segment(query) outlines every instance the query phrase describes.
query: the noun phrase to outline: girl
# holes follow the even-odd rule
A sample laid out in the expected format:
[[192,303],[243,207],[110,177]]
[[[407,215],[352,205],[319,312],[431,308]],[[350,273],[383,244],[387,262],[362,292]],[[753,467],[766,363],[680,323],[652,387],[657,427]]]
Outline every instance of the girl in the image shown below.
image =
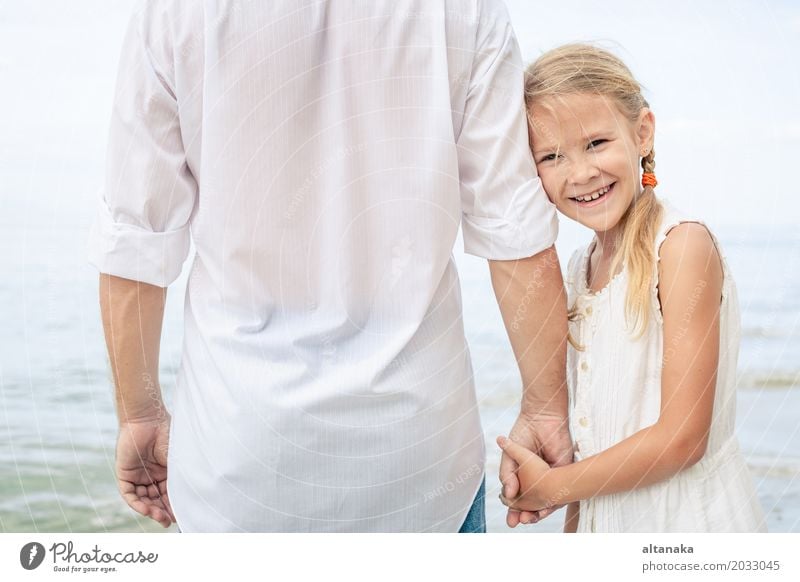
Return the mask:
[[764,517],[734,433],[736,368],[740,329],[736,288],[714,237],[701,222],[686,218],[655,196],[654,116],[626,65],[606,51],[587,45],[565,45],[542,56],[526,71],[526,92],[532,150],[545,190],[560,212],[595,231],[594,240],[570,259],[567,278],[570,330],[567,373],[570,405],[570,426],[575,452],[575,463],[553,469],[534,453],[501,436],[497,442],[519,464],[520,496],[503,500],[511,509],[536,511],[568,503],[565,531],[620,532],[765,531]]

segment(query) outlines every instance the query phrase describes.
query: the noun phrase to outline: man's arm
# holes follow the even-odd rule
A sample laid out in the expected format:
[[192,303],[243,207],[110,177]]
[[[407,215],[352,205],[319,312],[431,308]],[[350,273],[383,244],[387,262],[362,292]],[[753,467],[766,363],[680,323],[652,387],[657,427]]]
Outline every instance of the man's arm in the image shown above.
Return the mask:
[[160,341],[166,295],[166,288],[106,274],[100,274],[100,304],[105,337],[115,385],[115,397],[117,416],[120,423],[157,419],[165,413],[158,377]]
[[523,382],[522,413],[563,419],[567,417],[568,403],[566,384],[567,306],[560,266],[555,248],[551,247],[531,257],[509,261],[489,261],[492,283],[505,326],[519,367]]
[[119,488],[127,503],[136,511],[167,525],[173,519],[166,494],[167,454],[169,442],[170,415],[164,407],[158,378],[159,350],[166,288],[179,277],[191,245],[191,219],[199,202],[199,191],[184,144],[187,127],[182,129],[176,66],[184,66],[183,59],[174,60],[176,20],[184,18],[175,2],[145,2],[133,11],[123,40],[109,128],[104,187],[100,189],[95,216],[89,238],[89,262],[100,271],[100,300],[102,317],[115,388],[116,410],[120,426],[116,455],[116,471]]
[[[503,319],[522,377],[523,391],[520,415],[510,433],[512,439],[526,443],[552,465],[560,466],[571,462],[573,452],[568,427],[568,401],[566,383],[567,306],[560,266],[555,248],[551,247],[531,257],[509,261],[489,261],[493,287]],[[504,497],[515,496],[519,491],[519,482],[516,476],[517,463],[504,453],[501,460],[500,478],[504,485]],[[529,513],[510,510],[507,519],[508,526],[514,527],[519,523],[537,522],[552,511]]]
[[100,274],[100,302],[103,325],[115,386],[116,410],[120,428],[116,449],[116,473],[120,492],[130,508],[168,527],[174,520],[167,493],[167,458],[169,443],[170,416],[163,403],[158,376],[160,340],[166,294],[166,288],[105,274]]

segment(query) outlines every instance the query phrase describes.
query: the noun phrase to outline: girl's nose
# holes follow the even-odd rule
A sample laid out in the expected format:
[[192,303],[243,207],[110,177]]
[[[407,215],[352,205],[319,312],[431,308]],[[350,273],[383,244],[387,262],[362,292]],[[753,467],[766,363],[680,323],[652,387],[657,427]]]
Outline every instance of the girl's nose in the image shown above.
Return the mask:
[[585,156],[571,164],[569,175],[569,181],[571,186],[578,186],[585,185],[591,182],[600,175],[600,170],[590,157]]

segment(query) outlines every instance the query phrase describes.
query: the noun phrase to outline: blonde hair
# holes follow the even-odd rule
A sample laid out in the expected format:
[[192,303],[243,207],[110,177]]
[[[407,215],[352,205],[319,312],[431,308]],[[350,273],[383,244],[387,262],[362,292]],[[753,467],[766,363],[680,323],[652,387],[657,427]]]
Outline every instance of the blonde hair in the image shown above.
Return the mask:
[[[635,123],[643,109],[650,106],[642,95],[641,86],[624,63],[608,51],[586,44],[567,44],[545,53],[527,68],[525,75],[525,97],[530,124],[535,123],[530,114],[533,103],[544,98],[568,94],[589,94],[612,98],[623,114]],[[626,299],[626,319],[636,338],[641,336],[648,326],[652,300],[651,289],[656,261],[654,246],[656,234],[662,218],[663,208],[655,195],[653,186],[645,186],[622,217],[620,223],[620,239],[611,266],[611,274],[615,273],[621,263],[628,271],[628,285]],[[653,173],[655,168],[655,154],[652,148],[640,161],[644,172]],[[574,319],[576,315],[574,305],[570,310],[570,319]],[[570,342],[579,349],[574,340],[570,337]]]

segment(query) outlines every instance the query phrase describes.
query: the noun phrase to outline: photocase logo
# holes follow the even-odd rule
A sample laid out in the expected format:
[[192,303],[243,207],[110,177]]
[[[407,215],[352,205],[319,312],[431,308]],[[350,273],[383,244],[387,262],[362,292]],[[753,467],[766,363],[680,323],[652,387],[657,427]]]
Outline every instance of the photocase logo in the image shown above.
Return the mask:
[[27,570],[32,570],[41,565],[45,557],[45,549],[42,544],[35,542],[30,542],[22,547],[20,554],[20,562],[23,568]]
[[55,542],[47,550],[41,543],[33,542],[25,544],[20,551],[20,565],[27,570],[33,570],[39,567],[48,555],[52,560],[52,567],[54,572],[74,573],[103,573],[118,572],[120,567],[128,567],[134,564],[153,564],[158,560],[159,554],[151,552],[146,553],[141,550],[137,551],[127,551],[108,552],[103,550],[96,544],[88,550],[79,549],[74,546],[73,541]]

